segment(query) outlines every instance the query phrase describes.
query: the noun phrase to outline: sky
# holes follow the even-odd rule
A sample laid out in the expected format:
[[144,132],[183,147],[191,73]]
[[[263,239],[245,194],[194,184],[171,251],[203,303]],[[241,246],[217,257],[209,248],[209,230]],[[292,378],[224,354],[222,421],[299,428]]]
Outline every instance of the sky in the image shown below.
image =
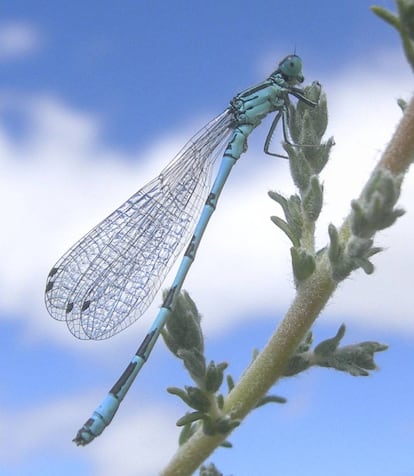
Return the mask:
[[[295,50],[304,60],[305,84],[319,79],[328,95],[330,124],[327,137],[334,135],[336,144],[323,176],[326,203],[318,225],[318,246],[326,244],[328,223],[339,226],[379,158],[401,115],[395,100],[410,97],[413,82],[396,34],[369,11],[370,1],[358,0],[339,2],[293,0],[289,2],[239,0],[194,2],[92,1],[79,2],[14,0],[3,4],[0,13],[0,205],[3,227],[0,236],[0,353],[2,364],[0,390],[0,475],[5,476],[69,475],[86,476],[145,476],[158,474],[176,451],[178,431],[174,423],[186,410],[179,400],[166,393],[165,387],[191,384],[179,361],[171,357],[161,340],[109,428],[88,447],[78,448],[70,441],[124,369],[150,325],[161,299],[159,294],[145,316],[127,330],[107,341],[79,341],[47,314],[43,298],[46,275],[66,249],[160,171],[196,131],[225,108],[236,93],[268,77],[283,57]],[[343,283],[313,327],[316,342],[335,334],[342,322],[348,327],[343,344],[372,340],[389,345],[389,350],[376,356],[379,371],[360,379],[326,369],[312,369],[296,377],[282,380],[272,391],[288,399],[286,405],[266,406],[253,412],[230,438],[234,449],[220,449],[210,458],[226,476],[322,475],[413,476],[414,413],[412,409],[414,356],[413,282],[414,254],[408,244],[414,240],[413,171],[406,177],[399,205],[408,211],[393,228],[378,234],[377,244],[386,250],[373,259],[377,271],[369,277],[359,270]],[[250,361],[252,350],[263,347],[294,297],[289,258],[289,242],[268,218],[281,212],[267,196],[268,189],[287,194],[294,193],[286,162],[263,155],[262,148],[270,122],[265,121],[249,140],[249,149],[233,170],[185,284],[201,311],[208,359],[229,361],[229,372],[237,379]],[[394,10],[392,1],[382,0],[377,3]]]

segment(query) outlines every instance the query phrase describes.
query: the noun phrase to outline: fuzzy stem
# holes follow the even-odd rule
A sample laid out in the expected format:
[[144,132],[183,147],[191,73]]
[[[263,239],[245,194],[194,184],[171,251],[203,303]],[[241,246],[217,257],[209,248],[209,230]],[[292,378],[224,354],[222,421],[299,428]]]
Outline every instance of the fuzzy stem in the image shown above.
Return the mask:
[[[258,401],[283,374],[285,368],[290,358],[335,290],[337,284],[331,279],[326,254],[318,264],[317,269],[299,288],[296,296],[290,308],[282,322],[264,349],[245,372],[240,381],[233,389],[225,401],[224,411],[230,414],[233,419],[243,419],[254,407]],[[377,166],[386,168],[396,175],[405,174],[414,158],[414,98],[407,107],[394,135]],[[213,451],[226,439],[227,435],[205,436],[200,428],[184,445],[182,445],[163,472],[161,476],[190,476]],[[348,217],[342,227],[342,233],[346,232]]]
[[[408,104],[393,136],[382,156],[372,173],[375,174],[378,169],[383,168],[389,170],[392,174],[396,176],[405,174],[414,160],[414,95]],[[346,242],[350,235],[349,215],[345,220],[340,230],[341,240]],[[364,188],[360,195],[362,196]]]
[[313,254],[315,249],[315,222],[310,220],[305,220],[303,226],[301,241],[301,244],[304,249],[311,254]]
[[404,111],[404,114],[395,132],[392,140],[387,147],[378,165],[391,171],[395,176],[406,172],[414,159],[414,95]]
[[291,356],[305,336],[334,291],[336,284],[331,278],[329,269],[326,263],[321,263],[316,272],[300,286],[293,302],[285,317],[263,350],[252,363],[228,397],[225,403],[225,411],[229,412],[233,418],[243,418],[257,402],[283,374]]
[[[274,385],[275,381],[281,377],[290,358],[323,308],[336,287],[336,283],[332,280],[327,266],[320,266],[299,290],[289,310],[281,324],[264,349],[246,371],[239,382],[234,388],[225,401],[224,411],[234,419],[243,419],[251,410],[262,396]],[[225,440],[227,435],[205,436],[200,429],[188,442],[181,447],[162,474],[164,476],[183,476],[192,474],[205,459],[214,451],[217,446]]]

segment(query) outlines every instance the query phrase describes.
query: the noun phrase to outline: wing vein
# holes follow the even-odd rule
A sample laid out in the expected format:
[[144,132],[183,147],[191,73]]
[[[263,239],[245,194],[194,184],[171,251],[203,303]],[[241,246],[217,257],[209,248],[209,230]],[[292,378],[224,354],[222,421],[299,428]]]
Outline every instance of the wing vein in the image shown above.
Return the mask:
[[69,329],[76,337],[83,339],[102,339],[110,337],[132,324],[147,309],[179,254],[190,237],[207,195],[214,162],[222,153],[229,140],[233,130],[232,113],[227,109],[198,132],[160,173],[67,251],[54,267],[48,278],[45,297],[47,309],[54,319],[66,321]]

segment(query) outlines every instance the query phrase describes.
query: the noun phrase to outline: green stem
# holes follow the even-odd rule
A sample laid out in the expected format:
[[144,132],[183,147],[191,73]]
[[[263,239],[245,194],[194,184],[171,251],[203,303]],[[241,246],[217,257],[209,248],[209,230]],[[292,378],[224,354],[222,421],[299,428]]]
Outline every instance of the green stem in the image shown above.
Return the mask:
[[[239,382],[228,396],[225,402],[224,411],[234,419],[243,419],[283,374],[285,368],[290,358],[323,308],[336,287],[336,283],[331,279],[327,263],[320,265],[317,271],[301,287],[284,319],[264,349],[246,371]],[[180,447],[176,454],[162,474],[164,476],[182,476],[191,475],[208,456],[226,439],[227,435],[206,436],[199,429],[187,443]]]
[[332,279],[326,261],[323,261],[309,279],[301,285],[292,304],[285,317],[263,350],[252,363],[228,397],[225,403],[225,410],[234,418],[243,418],[257,402],[283,374],[287,364],[300,343],[304,338],[315,320],[318,316],[334,291],[336,284]]
[[382,167],[387,169],[392,172],[396,176],[407,172],[409,167],[414,160],[414,96],[413,96],[404,111],[404,114],[394,134],[393,138],[387,147],[377,167]]
[[[290,308],[282,322],[264,349],[245,372],[240,381],[233,389],[226,399],[224,409],[232,418],[242,420],[255,406],[258,401],[283,374],[285,368],[291,356],[299,345],[335,290],[337,284],[332,280],[326,254],[318,264],[317,268],[310,278],[302,283]],[[386,168],[396,175],[404,174],[408,169],[414,158],[414,98],[407,107],[394,135],[377,166]],[[226,439],[228,435],[205,436],[200,428],[179,450],[161,474],[165,476],[190,476],[213,451]],[[342,233],[346,233],[348,218],[342,226]]]
[[309,253],[313,255],[315,251],[315,222],[310,220],[305,220],[303,226],[301,242],[301,246]]

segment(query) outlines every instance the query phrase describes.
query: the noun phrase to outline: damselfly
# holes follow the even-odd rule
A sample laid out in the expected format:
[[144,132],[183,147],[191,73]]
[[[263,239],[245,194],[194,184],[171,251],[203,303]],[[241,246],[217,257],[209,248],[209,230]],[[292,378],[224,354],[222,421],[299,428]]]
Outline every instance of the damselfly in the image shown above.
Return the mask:
[[[48,275],[45,296],[47,309],[54,319],[65,321],[70,331],[79,339],[106,339],[126,328],[142,315],[154,298],[168,272],[186,243],[190,240],[175,278],[152,326],[127,367],[101,404],[78,432],[74,440],[80,446],[90,442],[108,426],[138,373],[148,358],[171,311],[197,250],[204,232],[232,167],[247,148],[247,138],[269,113],[277,112],[265,143],[265,152],[269,153],[270,140],[278,121],[282,118],[285,141],[288,141],[285,123],[288,114],[289,94],[310,106],[315,106],[296,85],[303,82],[301,59],[296,55],[289,55],[280,62],[277,69],[263,82],[240,93],[232,99],[228,108],[199,131],[157,177],[147,184],[73,246],[54,266]],[[221,156],[222,160],[214,182],[208,194],[211,173],[214,162]]]

